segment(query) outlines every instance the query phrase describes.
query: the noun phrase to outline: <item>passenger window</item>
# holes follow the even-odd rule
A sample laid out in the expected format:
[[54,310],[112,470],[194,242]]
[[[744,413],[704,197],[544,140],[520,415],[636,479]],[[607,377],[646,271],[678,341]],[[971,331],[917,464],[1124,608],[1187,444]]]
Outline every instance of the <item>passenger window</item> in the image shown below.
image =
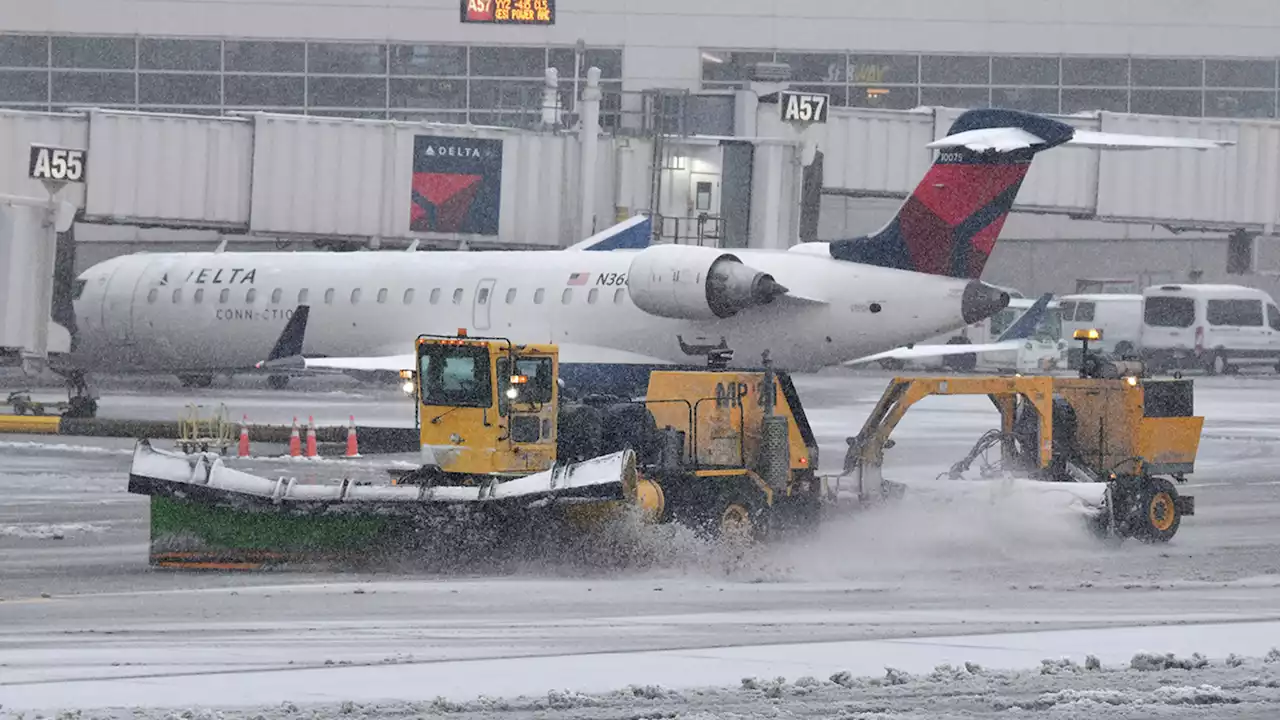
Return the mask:
[[271,304],[279,304],[282,299],[282,289],[278,288],[273,291],[271,297]]
[[330,288],[325,291],[324,298],[324,304],[331,304],[333,300],[335,293],[334,289]]
[[562,304],[569,304],[572,298],[572,288],[565,288],[562,294]]
[[253,304],[256,299],[256,289],[250,288],[246,293],[245,300],[246,304]]
[[625,291],[620,288],[615,290],[614,295],[614,304],[620,305],[624,302]]
[[405,290],[403,297],[403,304],[408,305],[413,302],[414,294],[414,289],[410,288]]
[[228,302],[229,298],[229,289],[225,288],[220,291],[219,296],[219,303],[224,304]]
[[452,298],[452,302],[456,305],[461,303],[463,298],[463,291],[460,287],[454,291]]
[[176,304],[181,301],[181,288],[176,288],[172,294],[172,302]]
[[1081,322],[1090,322],[1094,320],[1095,314],[1095,303],[1091,302],[1082,302],[1077,305],[1074,320]]
[[385,303],[388,295],[388,289],[384,288],[380,289],[377,295],[377,303],[381,304]]
[[515,302],[517,291],[515,288],[510,288],[506,294],[506,300],[505,300],[507,304],[512,304]]
[[486,287],[487,288],[481,288],[478,294],[477,300],[478,304],[486,304],[488,299],[490,290]]
[[203,303],[202,302],[204,292],[203,288],[200,288],[195,291],[194,296],[194,302],[197,304]]
[[1268,323],[1272,330],[1280,330],[1280,308],[1278,308],[1273,304],[1268,304],[1267,309]]
[[353,305],[358,303],[360,299],[361,295],[361,289],[357,288],[352,290],[350,297],[350,301]]
[[298,304],[305,304],[308,302],[309,294],[309,290],[304,288],[299,291],[298,296]]
[[439,288],[436,288],[431,291],[429,300],[431,305],[437,304],[439,300],[441,292]]
[[1210,325],[1219,326],[1254,327],[1260,327],[1264,325],[1262,305],[1261,300],[1209,300],[1206,309],[1206,318]]
[[599,293],[598,288],[591,288],[588,294],[588,304],[594,304],[597,302]]
[[534,298],[534,304],[541,304],[544,302],[545,294],[545,289],[540,288],[535,291]]
[[1189,328],[1194,324],[1196,315],[1195,303],[1191,298],[1158,296],[1146,298],[1144,302],[1144,322],[1148,325],[1158,327],[1172,327]]
[[158,296],[158,290],[153,288],[148,292],[147,302],[152,305],[156,300]]

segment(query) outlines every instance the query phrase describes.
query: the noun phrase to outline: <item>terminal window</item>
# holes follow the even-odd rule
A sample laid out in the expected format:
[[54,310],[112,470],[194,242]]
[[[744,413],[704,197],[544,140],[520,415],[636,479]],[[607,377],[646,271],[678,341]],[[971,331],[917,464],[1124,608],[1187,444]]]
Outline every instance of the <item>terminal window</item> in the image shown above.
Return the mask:
[[622,48],[543,45],[394,44],[328,41],[171,38],[0,33],[0,107],[39,111],[58,111],[86,105],[120,109],[211,115],[257,110],[287,113],[453,123],[492,124],[522,127],[540,123],[545,69],[555,67],[561,80],[560,100],[565,124],[576,123],[576,104],[590,66],[601,68],[602,103],[601,124],[611,128],[621,124]]
[[848,53],[816,53],[782,47],[772,51],[702,48],[701,86],[706,90],[741,88],[749,82],[752,65],[759,62],[780,62],[791,66],[791,82],[806,91],[829,93],[833,105],[907,110],[920,104],[944,104],[962,107],[1004,107],[1044,113],[1070,113],[1098,110],[1187,116],[1277,118],[1277,58],[1241,60],[1187,57],[1099,56],[871,53],[851,49]]

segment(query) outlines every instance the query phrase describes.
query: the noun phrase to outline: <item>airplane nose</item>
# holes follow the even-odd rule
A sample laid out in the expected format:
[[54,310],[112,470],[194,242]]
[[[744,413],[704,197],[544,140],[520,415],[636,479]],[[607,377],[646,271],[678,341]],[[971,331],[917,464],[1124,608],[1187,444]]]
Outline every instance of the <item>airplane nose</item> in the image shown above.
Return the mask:
[[978,281],[971,281],[964,289],[961,306],[963,320],[967,324],[972,324],[988,318],[1007,307],[1010,301],[1010,295],[1002,290]]

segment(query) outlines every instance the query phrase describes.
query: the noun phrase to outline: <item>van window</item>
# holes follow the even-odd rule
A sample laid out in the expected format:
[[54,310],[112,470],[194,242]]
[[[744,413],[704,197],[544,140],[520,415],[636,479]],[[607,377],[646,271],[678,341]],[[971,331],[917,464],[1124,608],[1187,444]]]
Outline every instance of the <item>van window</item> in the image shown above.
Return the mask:
[[1064,301],[1060,305],[1063,320],[1068,322],[1073,319],[1076,305],[1075,301]]
[[1207,301],[1206,318],[1210,325],[1219,326],[1236,326],[1259,327],[1264,325],[1262,304],[1260,300],[1211,300]]
[[1075,321],[1086,322],[1090,322],[1094,320],[1095,316],[1095,302],[1080,302],[1076,307],[1074,318]]
[[1268,325],[1274,330],[1280,330],[1280,308],[1278,308],[1273,304],[1268,304],[1267,309]]
[[1147,325],[1159,327],[1179,327],[1184,328],[1191,327],[1195,321],[1195,302],[1189,298],[1160,296],[1162,297],[1149,297],[1144,300],[1144,321]]

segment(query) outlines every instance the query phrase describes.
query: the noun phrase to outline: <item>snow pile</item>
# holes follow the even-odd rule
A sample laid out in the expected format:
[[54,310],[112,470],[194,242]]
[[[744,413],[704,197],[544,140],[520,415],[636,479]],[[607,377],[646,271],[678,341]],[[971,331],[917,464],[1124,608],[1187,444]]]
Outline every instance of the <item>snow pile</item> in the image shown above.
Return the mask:
[[1172,652],[1163,655],[1146,652],[1141,652],[1134,655],[1130,664],[1131,669],[1142,671],[1156,671],[1174,669],[1192,670],[1206,667],[1210,664],[1205,657],[1198,653],[1194,653],[1190,659],[1177,658]]
[[[307,706],[290,702],[263,708],[206,708],[179,710],[128,708],[83,713],[82,717],[125,720],[359,720],[446,717],[455,720],[559,720],[664,718],[674,720],[714,720],[805,717],[909,720],[964,718],[968,720],[1027,717],[1066,718],[1158,717],[1162,718],[1219,717],[1280,717],[1280,666],[1260,658],[1205,663],[1145,653],[1140,665],[1154,662],[1167,667],[1157,672],[1130,666],[1111,669],[1052,660],[1042,664],[1055,672],[993,670],[970,663],[937,666],[932,672],[913,676],[888,667],[882,677],[856,677],[844,670],[823,681],[807,675],[790,682],[785,677],[743,678],[739,687],[673,690],[656,686],[633,685],[605,694],[587,694],[571,689],[556,689],[539,696],[497,699],[482,697],[466,702],[440,698],[430,702],[348,702]],[[0,719],[24,717],[0,708]],[[1247,713],[1227,715],[1226,707],[1238,707]],[[80,717],[47,713],[45,717]]]
[[99,524],[85,523],[45,524],[41,523],[20,523],[9,525],[0,525],[0,536],[5,536],[26,539],[44,539],[61,540],[71,535],[82,534],[103,533],[107,528]]
[[96,455],[131,456],[135,450],[131,448],[116,448],[88,445],[78,445],[29,441],[16,441],[0,440],[0,449],[35,450],[42,454],[53,452],[60,452]]

